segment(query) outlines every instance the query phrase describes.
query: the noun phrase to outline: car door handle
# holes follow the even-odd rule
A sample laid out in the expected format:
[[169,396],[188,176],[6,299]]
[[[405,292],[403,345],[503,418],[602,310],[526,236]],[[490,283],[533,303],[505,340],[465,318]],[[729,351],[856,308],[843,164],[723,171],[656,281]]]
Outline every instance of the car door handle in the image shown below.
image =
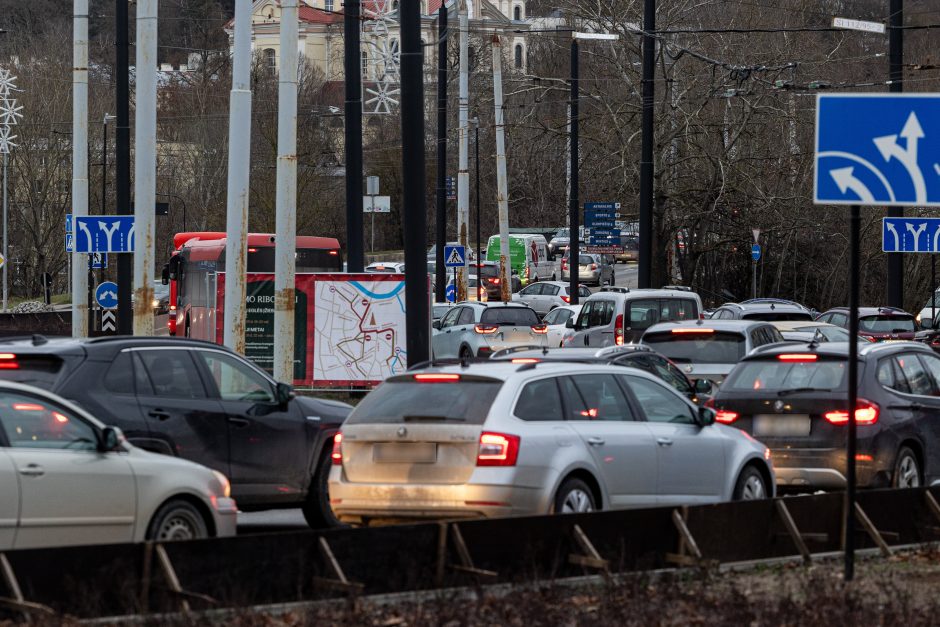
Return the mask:
[[670,446],[673,444],[673,440],[668,438],[657,438],[656,441],[659,446]]
[[20,475],[36,477],[43,476],[45,472],[43,467],[37,464],[32,463],[23,468],[19,470]]
[[587,439],[587,443],[592,446],[599,446],[605,444],[605,439],[598,437],[590,437]]
[[172,416],[167,412],[160,409],[155,409],[148,412],[148,416],[158,419],[162,421],[169,419]]
[[249,426],[250,422],[248,419],[231,417],[228,420],[230,424],[241,428]]

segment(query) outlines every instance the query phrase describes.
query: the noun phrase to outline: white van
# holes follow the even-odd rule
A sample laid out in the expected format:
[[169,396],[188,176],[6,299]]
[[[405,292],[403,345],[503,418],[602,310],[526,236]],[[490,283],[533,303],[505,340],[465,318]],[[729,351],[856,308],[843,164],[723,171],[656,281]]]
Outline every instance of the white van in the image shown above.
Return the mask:
[[[512,271],[520,277],[523,286],[537,280],[557,280],[554,262],[549,259],[547,241],[543,235],[533,234],[509,234],[510,264]],[[486,260],[499,262],[500,250],[500,237],[498,234],[490,237],[487,244],[486,253]]]

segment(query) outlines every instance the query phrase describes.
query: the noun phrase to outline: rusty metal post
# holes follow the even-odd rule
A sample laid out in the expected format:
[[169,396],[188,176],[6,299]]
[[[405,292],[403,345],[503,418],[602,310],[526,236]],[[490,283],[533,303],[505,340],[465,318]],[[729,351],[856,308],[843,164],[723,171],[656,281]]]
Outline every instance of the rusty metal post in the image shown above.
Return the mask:
[[[88,215],[88,156],[87,152],[88,140],[88,0],[74,0],[73,15],[74,24],[73,49],[73,107],[72,152],[72,208],[73,220]],[[88,336],[88,309],[86,301],[88,286],[87,255],[72,252],[72,336],[78,338]]]
[[508,190],[503,102],[502,75],[502,51],[499,37],[494,35],[492,41],[493,68],[494,78],[494,94],[497,172],[497,198],[500,242],[499,271],[501,301],[505,303],[511,300],[511,276],[509,240]]
[[274,376],[277,380],[292,383],[293,379],[295,347],[295,280],[297,165],[298,49],[298,0],[281,0],[279,89],[278,102],[278,150],[277,169],[274,301]]
[[135,129],[135,176],[134,234],[135,244],[133,267],[134,273],[134,298],[133,333],[139,336],[152,336],[154,332],[154,318],[152,306],[155,259],[156,144],[157,92],[157,56],[158,0],[137,0],[136,84]]
[[229,151],[228,166],[226,238],[224,297],[223,341],[226,346],[239,353],[244,353],[245,345],[247,237],[250,167],[251,104],[252,94],[250,87],[251,42],[251,0],[236,0],[234,23],[234,53],[232,87],[230,98]]
[[[457,190],[457,229],[459,243],[469,251],[469,101],[468,30],[468,12],[466,0],[460,0],[458,11],[459,43],[459,83],[458,106],[458,167]],[[469,255],[465,255],[465,265],[458,269],[457,302],[468,299],[468,278],[467,263]],[[476,252],[478,263],[480,253],[478,248]]]

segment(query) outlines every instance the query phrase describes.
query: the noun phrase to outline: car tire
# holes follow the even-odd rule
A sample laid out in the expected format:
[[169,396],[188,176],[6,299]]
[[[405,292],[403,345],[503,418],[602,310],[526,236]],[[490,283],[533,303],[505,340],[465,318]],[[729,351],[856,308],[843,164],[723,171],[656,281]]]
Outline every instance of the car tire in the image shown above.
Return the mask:
[[462,346],[459,352],[459,357],[461,360],[466,359],[473,359],[473,354],[470,348],[466,346]]
[[594,501],[593,493],[588,485],[580,479],[572,478],[565,481],[559,488],[555,496],[553,513],[583,513],[595,511],[597,508]]
[[736,501],[747,500],[757,500],[767,498],[769,493],[765,478],[757,468],[750,464],[744,468],[739,476],[734,489],[732,500]]
[[331,450],[329,442],[328,442],[319,462],[315,474],[312,479],[306,498],[301,508],[305,520],[312,529],[332,528],[343,526],[335,515],[330,505],[328,484],[329,474],[332,467]]
[[915,488],[922,485],[922,475],[919,462],[917,456],[910,447],[904,446],[899,451],[896,460],[892,477],[892,487],[897,488]]
[[147,529],[146,539],[151,541],[158,542],[199,539],[209,537],[207,524],[203,516],[193,504],[181,499],[173,499],[161,506],[154,515]]

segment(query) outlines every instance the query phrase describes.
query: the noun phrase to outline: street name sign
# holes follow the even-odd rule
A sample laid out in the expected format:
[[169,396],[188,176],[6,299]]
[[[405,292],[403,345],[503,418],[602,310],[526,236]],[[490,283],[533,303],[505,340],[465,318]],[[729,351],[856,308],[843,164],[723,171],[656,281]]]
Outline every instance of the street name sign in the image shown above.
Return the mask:
[[833,28],[838,28],[882,34],[885,34],[886,27],[884,23],[867,21],[848,18],[834,17],[832,23]]
[[130,215],[116,215],[112,216],[98,216],[74,217],[75,234],[74,251],[80,253],[106,252],[113,253],[121,253],[134,252],[134,241],[135,237],[134,216]]

